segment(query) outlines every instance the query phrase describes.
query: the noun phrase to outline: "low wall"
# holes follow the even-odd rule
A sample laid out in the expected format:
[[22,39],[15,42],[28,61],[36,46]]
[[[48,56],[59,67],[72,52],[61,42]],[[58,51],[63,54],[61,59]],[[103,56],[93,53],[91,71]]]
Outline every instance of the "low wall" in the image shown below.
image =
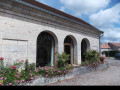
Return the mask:
[[91,68],[93,69],[86,67],[76,67],[74,70],[74,76],[78,76],[84,74],[89,73],[93,71],[97,71],[106,69],[110,67],[110,63],[108,62],[103,63],[105,64],[101,64],[95,68]]
[[103,63],[105,64],[101,64],[96,68],[91,69],[87,67],[79,66],[74,68],[73,72],[70,73],[66,75],[60,77],[50,78],[45,78],[41,76],[37,77],[36,78],[31,84],[27,84],[29,87],[29,85],[34,86],[41,86],[53,83],[67,79],[73,78],[80,75],[92,72],[93,71],[105,70],[106,69],[110,67],[110,63],[108,62]]

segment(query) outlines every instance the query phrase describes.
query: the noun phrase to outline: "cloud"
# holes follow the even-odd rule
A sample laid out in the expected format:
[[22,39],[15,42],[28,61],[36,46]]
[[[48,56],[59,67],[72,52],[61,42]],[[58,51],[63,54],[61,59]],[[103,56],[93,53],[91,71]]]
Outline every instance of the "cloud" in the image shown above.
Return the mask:
[[110,2],[112,0],[61,0],[59,1],[63,4],[62,8],[63,7],[71,11],[72,11],[72,13],[76,16],[81,16],[83,14],[90,14],[95,12],[101,9],[101,8],[105,8]]
[[[103,10],[101,10],[97,13],[90,15],[89,20],[90,23],[95,26],[99,29],[103,31],[104,31],[104,37],[102,38],[102,42],[109,42],[107,41],[112,42],[120,42],[120,3],[119,3],[114,6],[114,7]],[[116,27],[117,26],[119,27]]]
[[62,6],[60,9],[61,11],[65,12],[65,7]]
[[115,28],[109,28],[105,29],[103,38],[102,39],[103,44],[105,42],[120,42],[120,28],[113,27]]
[[102,27],[100,26],[104,27],[103,26],[105,27],[105,25],[112,25],[114,23],[120,23],[120,3],[118,3],[118,4],[111,8],[105,10],[101,10],[97,13],[91,15],[89,18],[91,24],[97,26],[98,27]]
[[[103,42],[115,42],[113,41],[118,42],[120,42],[120,3],[116,2],[119,4],[114,5],[116,4],[114,2],[118,0],[37,0],[43,3],[47,4],[53,7],[57,7],[60,10],[71,14],[75,16],[79,17],[84,20],[101,30],[104,31],[104,35],[101,40]],[[108,7],[112,7],[113,8],[108,8]],[[114,4],[112,4],[113,2]],[[54,3],[51,3],[52,2]]]

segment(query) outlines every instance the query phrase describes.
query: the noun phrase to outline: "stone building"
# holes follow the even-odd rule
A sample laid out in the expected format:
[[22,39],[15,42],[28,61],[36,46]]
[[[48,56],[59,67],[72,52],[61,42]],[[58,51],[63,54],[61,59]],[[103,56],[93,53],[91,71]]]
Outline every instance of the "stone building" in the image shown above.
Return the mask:
[[29,62],[34,63],[36,63],[36,65],[43,66],[49,64],[52,66],[56,65],[57,61],[57,58],[55,54],[57,52],[61,53],[64,52],[70,54],[70,58],[69,63],[78,65],[81,64],[84,54],[86,51],[93,50],[99,51],[100,45],[100,36],[104,33],[93,26],[82,20],[78,18],[63,12],[34,0],[0,0],[0,56],[4,57],[5,59],[4,61],[8,64],[12,63],[17,59],[24,60],[29,58]]

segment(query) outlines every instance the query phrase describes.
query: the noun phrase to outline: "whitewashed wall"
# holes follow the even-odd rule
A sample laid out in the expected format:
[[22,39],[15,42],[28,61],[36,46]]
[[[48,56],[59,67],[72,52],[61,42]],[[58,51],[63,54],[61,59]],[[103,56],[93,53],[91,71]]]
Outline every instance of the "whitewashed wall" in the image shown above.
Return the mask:
[[[28,58],[30,62],[32,62],[36,63],[36,50],[37,38],[39,34],[43,31],[46,31],[53,35],[53,36],[55,39],[56,45],[55,49],[60,53],[62,53],[64,48],[64,41],[65,37],[69,35],[76,39],[76,43],[77,43],[75,47],[75,62],[76,64],[80,64],[81,62],[81,43],[82,39],[87,38],[89,40],[90,44],[90,49],[93,49],[99,51],[99,40],[98,38],[90,37],[92,36],[82,35],[81,33],[74,31],[67,30],[60,27],[52,26],[46,24],[40,23],[37,24],[21,20],[12,18],[15,16],[7,15],[8,16],[7,18],[5,13],[5,16],[0,16],[0,56],[2,56],[4,57],[6,62],[11,62],[13,60],[20,59],[24,59],[24,60]],[[11,59],[11,60],[9,59],[10,57]]]

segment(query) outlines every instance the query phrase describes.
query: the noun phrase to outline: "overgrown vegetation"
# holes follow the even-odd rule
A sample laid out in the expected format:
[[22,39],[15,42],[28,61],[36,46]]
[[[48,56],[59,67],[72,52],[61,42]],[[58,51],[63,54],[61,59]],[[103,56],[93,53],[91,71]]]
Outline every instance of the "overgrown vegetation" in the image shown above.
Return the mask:
[[120,53],[120,51],[104,51],[101,53],[106,55],[106,57],[115,57],[116,52],[117,53]]
[[94,50],[90,50],[92,51],[86,52],[85,57],[85,61],[83,62],[82,63],[83,66],[87,66],[91,68],[92,70],[92,68],[96,68],[100,63],[100,53]]
[[[40,76],[41,75],[43,77],[47,78],[51,78],[58,77],[62,75],[66,75],[68,73],[72,72],[73,67],[71,66],[65,65],[64,63],[64,66],[62,62],[62,64],[60,63],[59,62],[58,67],[53,67],[49,66],[41,67],[36,68],[34,63],[30,64],[29,63],[28,58],[24,63],[24,60],[16,60],[13,65],[7,66],[4,67],[3,62],[4,62],[4,58],[3,58],[1,59],[0,60],[0,65],[1,63],[0,68],[0,86],[4,86],[19,85],[20,83],[24,83],[23,84],[32,82],[33,80],[36,76]],[[65,59],[66,62],[67,58],[63,53],[63,57],[61,58]],[[22,68],[20,72],[18,69]],[[59,66],[60,65],[62,66]]]
[[60,54],[57,52],[56,54],[58,58],[57,65],[58,67],[62,67],[66,65],[67,63],[68,65],[68,61],[70,57],[70,55],[65,53],[64,51],[62,54]]

